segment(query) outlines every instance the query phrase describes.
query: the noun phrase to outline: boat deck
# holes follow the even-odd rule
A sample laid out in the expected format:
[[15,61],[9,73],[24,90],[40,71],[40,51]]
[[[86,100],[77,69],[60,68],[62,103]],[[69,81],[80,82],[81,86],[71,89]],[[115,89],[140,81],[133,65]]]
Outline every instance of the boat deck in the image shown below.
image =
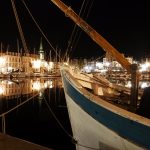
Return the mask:
[[0,133],[0,150],[52,150],[52,149],[45,147],[41,146],[37,144],[32,143],[21,139],[17,138],[4,134]]

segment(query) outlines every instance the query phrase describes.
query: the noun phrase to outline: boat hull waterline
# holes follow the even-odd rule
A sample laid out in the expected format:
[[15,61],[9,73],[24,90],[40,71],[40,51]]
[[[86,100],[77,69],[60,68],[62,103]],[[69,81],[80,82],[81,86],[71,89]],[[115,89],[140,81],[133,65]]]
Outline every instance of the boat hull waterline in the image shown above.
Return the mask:
[[[128,117],[119,113],[112,109],[117,107],[110,106],[113,104],[108,104],[99,98],[99,100],[102,104],[98,103],[94,100],[95,96],[91,95],[80,86],[66,69],[61,69],[61,71],[63,82],[66,100],[71,124],[73,133],[73,137],[77,140],[76,149],[78,150],[91,149],[130,149],[134,150],[143,149],[150,149],[150,130],[149,119],[144,118],[134,114],[130,112],[132,117]],[[139,119],[140,117],[143,122],[142,124]],[[123,113],[128,111],[122,110]]]

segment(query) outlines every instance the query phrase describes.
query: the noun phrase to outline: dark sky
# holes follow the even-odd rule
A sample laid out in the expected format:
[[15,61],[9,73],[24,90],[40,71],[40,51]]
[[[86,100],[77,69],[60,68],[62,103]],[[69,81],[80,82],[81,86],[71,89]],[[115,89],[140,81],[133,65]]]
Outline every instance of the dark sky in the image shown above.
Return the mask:
[[[144,57],[149,56],[150,52],[150,14],[149,10],[150,6],[147,1],[143,0],[126,0],[122,1],[110,0],[85,0],[85,4],[82,10],[82,14],[81,15],[86,21],[90,25],[116,48],[117,48],[119,52],[123,53],[127,56],[132,56],[135,58],[140,58]],[[67,17],[49,0],[24,0],[26,3],[32,14],[53,46],[54,47],[61,50],[62,54],[66,49],[72,32],[75,24]],[[16,49],[17,38],[21,42],[19,34],[13,12],[11,4],[11,0],[0,0],[0,40],[3,44],[5,50],[9,44],[10,51]],[[30,17],[21,0],[16,0],[16,6],[22,27],[29,50],[32,52],[34,47],[37,49],[39,46],[40,39],[42,35]],[[70,53],[72,57],[99,57],[104,54],[103,50],[88,37],[81,29],[77,28],[79,32],[75,32],[77,36],[73,36],[75,40],[74,44],[72,44],[72,52]],[[81,10],[81,6],[84,0],[63,0],[63,2],[72,7],[77,14]],[[49,52],[51,48],[43,37],[43,42],[45,50]]]

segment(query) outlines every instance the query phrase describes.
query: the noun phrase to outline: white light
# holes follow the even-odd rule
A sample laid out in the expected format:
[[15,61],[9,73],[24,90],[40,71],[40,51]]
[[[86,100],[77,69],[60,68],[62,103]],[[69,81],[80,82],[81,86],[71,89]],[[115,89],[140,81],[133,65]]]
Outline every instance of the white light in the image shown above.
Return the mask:
[[49,69],[52,69],[54,67],[54,63],[53,62],[49,62]]
[[145,71],[147,71],[150,66],[150,63],[148,62],[145,63],[140,65],[140,69],[139,70],[140,72]]
[[68,65],[68,63],[66,62],[64,62],[64,65]]
[[147,87],[148,87],[148,83],[147,82],[143,82],[141,85],[142,90],[143,89]]
[[129,80],[125,86],[129,88],[131,88],[132,85],[130,81]]
[[106,67],[109,67],[110,65],[109,61],[108,63],[107,61],[105,64]]
[[39,69],[41,66],[41,60],[35,60],[33,61],[32,62],[32,67],[36,69]]
[[101,71],[102,73],[106,73],[107,71],[107,69],[102,69]]
[[103,67],[103,63],[99,62],[96,62],[96,67],[99,67],[97,68],[102,69]]
[[85,66],[84,69],[86,72],[90,72],[89,66]]

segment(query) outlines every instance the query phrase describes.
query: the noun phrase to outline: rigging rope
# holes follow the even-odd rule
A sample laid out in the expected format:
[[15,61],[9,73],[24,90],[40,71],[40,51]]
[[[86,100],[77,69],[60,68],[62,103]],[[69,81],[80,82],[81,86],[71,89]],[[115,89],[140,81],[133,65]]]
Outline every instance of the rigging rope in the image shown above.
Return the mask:
[[[64,60],[66,56],[66,61],[67,59],[67,54],[70,49],[71,52],[72,48],[71,44],[72,40],[74,44],[74,42],[77,35],[76,33],[78,32],[75,33],[76,29],[77,31],[80,29],[78,29],[76,24],[75,23],[73,30],[71,34],[70,39],[68,42],[68,44],[66,52],[64,56]],[[86,0],[84,0],[81,7],[79,14],[80,17],[81,13],[81,12],[83,8],[85,1]],[[75,35],[74,40],[73,37],[74,33]],[[72,44],[72,45],[73,45],[73,44]]]
[[17,25],[20,35],[23,46],[24,49],[26,54],[28,54],[29,53],[26,42],[24,36],[23,32],[19,19],[15,5],[14,1],[16,0],[11,0],[12,6],[14,13]]
[[43,96],[43,98],[45,102],[46,106],[47,104],[48,109],[53,116],[54,118],[61,128],[66,134],[66,136],[67,134],[69,138],[70,137],[73,144],[79,145],[79,146],[93,150],[99,150],[101,149],[91,147],[89,146],[84,145],[80,143],[79,142],[79,141],[74,138],[64,127],[56,116],[52,110],[50,106],[45,98],[45,96]]
[[59,58],[61,58],[57,51],[52,45],[42,30],[35,19],[31,13],[31,12],[27,6],[24,0],[21,0],[28,12],[30,16],[39,30],[44,37],[45,39],[52,49],[56,54]]
[[[85,15],[85,19],[86,21],[88,17],[92,8],[94,0],[92,0],[91,4],[89,8],[86,16]],[[81,36],[82,30],[80,30],[78,37],[79,38],[75,41],[77,42],[73,42],[75,43],[74,46],[74,50],[76,48],[78,43],[79,43],[79,40]],[[82,18],[84,18],[84,14],[86,10],[86,8],[87,8],[90,1],[90,0],[86,3],[86,5],[84,11],[83,15],[82,13]],[[70,53],[69,55],[71,55],[71,50]],[[79,30],[78,29],[78,31],[79,31]],[[72,52],[73,54],[73,51]]]
[[[66,50],[65,56],[67,59],[67,54],[69,56],[71,52],[73,47],[74,47],[74,50],[76,48],[78,43],[81,36],[82,31],[78,29],[76,24],[75,23],[74,28],[70,37],[70,39],[68,43],[67,52]],[[91,4],[90,1],[91,0],[88,0],[87,4],[86,2],[86,5],[85,5],[85,1],[86,0],[84,0],[81,7],[79,14],[79,17],[80,15],[83,19],[84,17],[84,15],[86,10],[89,4],[90,6],[87,13],[85,17],[85,21],[87,19],[89,15],[93,5],[94,0],[92,0]],[[73,35],[75,35],[74,38],[73,40]],[[84,9],[83,6],[84,8],[84,4],[85,6],[85,7]],[[75,31],[76,29],[76,33]],[[77,37],[78,35],[78,39]],[[69,51],[70,49],[70,53]]]

